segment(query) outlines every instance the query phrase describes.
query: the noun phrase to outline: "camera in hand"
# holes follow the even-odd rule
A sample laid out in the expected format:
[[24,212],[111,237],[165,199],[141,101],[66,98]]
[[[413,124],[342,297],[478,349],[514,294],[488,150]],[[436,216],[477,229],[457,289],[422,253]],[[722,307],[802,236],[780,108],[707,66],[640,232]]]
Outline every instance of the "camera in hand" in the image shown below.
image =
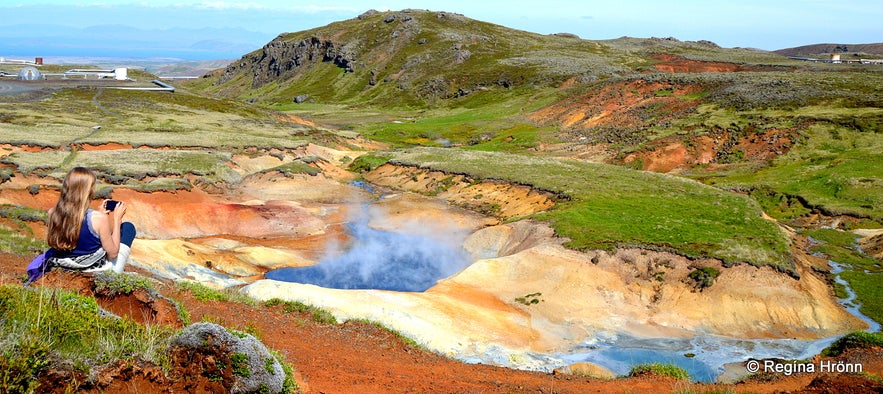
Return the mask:
[[113,200],[107,200],[105,203],[105,209],[107,209],[109,211],[114,211],[114,210],[119,203],[119,201]]

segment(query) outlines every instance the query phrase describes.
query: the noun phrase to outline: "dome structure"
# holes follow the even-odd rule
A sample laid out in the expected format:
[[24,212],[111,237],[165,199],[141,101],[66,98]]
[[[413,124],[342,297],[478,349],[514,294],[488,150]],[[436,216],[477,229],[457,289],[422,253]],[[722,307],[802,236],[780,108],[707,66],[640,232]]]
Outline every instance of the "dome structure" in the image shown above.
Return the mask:
[[37,68],[33,67],[25,67],[19,71],[18,76],[19,80],[31,81],[35,80],[39,80],[43,78],[42,74]]

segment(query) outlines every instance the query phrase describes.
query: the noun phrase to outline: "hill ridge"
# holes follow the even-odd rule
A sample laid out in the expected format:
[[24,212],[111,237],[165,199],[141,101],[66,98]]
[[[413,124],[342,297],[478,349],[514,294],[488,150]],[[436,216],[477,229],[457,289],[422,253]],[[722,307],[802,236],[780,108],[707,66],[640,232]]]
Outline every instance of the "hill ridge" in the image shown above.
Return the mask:
[[850,44],[836,43],[818,43],[816,44],[811,44],[795,47],[779,49],[772,52],[785,56],[806,57],[817,55],[838,53],[845,54],[858,54],[883,55],[883,43]]

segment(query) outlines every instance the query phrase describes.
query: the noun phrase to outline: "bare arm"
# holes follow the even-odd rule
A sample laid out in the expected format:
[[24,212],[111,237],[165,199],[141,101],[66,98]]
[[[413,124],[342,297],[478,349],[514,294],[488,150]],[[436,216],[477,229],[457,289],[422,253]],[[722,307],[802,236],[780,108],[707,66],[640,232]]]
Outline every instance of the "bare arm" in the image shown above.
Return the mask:
[[93,216],[93,227],[98,233],[102,247],[107,253],[107,258],[112,259],[116,258],[120,247],[120,225],[126,210],[125,204],[120,202],[114,211],[107,211],[101,212],[97,211]]

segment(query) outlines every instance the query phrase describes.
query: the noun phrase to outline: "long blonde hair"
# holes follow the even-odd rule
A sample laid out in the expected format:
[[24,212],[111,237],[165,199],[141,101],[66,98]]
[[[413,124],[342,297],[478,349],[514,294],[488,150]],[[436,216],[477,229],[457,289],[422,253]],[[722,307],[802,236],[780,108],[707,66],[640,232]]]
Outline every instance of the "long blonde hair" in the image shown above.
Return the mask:
[[91,202],[95,183],[95,175],[88,169],[81,167],[76,167],[68,172],[63,181],[60,196],[58,201],[50,213],[49,218],[47,237],[47,242],[53,249],[68,251],[76,248],[81,229],[81,225]]

